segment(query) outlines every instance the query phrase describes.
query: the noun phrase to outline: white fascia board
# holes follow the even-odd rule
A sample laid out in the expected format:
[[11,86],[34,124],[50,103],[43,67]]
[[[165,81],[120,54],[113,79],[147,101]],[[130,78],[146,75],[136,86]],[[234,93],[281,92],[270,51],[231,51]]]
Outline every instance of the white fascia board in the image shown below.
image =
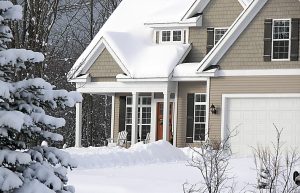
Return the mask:
[[82,73],[83,74],[87,73],[87,72],[97,59],[99,56],[103,51],[105,49],[104,40],[102,37],[98,44],[94,47],[85,59],[81,66],[77,71],[75,75],[75,77]]
[[199,16],[198,16],[196,21],[185,21],[185,20],[177,22],[156,22],[146,23],[143,25],[153,28],[175,28],[180,27],[178,28],[185,27],[201,27],[202,25],[202,15],[201,15]]
[[92,41],[92,42],[81,55],[77,60],[71,69],[68,73],[67,78],[69,80],[76,78],[81,72],[83,68],[84,68],[87,63],[87,59],[88,60],[93,57],[95,50],[98,51],[102,49],[102,46],[104,50],[103,43],[103,39],[101,38],[96,42]]
[[82,83],[91,82],[91,78],[89,74],[85,74],[85,75],[78,77],[77,77],[73,79],[68,80],[68,82],[78,83]]
[[168,82],[169,80],[169,78],[117,78],[117,82]]
[[81,93],[87,93],[94,94],[99,93],[97,94],[103,93],[107,94],[112,93],[120,93],[139,92],[166,92],[164,91],[168,90],[171,92],[175,92],[173,84],[175,83],[171,82],[136,82],[132,83],[116,82],[89,82],[87,83],[76,83],[76,90]]
[[206,7],[210,1],[211,0],[196,0],[193,5],[192,5],[188,11],[184,16],[182,19],[183,20],[185,20],[191,17],[197,13],[202,13],[203,11]]
[[174,77],[170,80],[176,82],[185,82],[189,81],[187,82],[200,81],[206,81],[210,78],[209,77],[205,77],[201,76],[202,77]]
[[268,0],[254,0],[238,17],[224,35],[214,48],[208,53],[200,63],[198,69],[197,67],[197,72],[200,73],[204,70],[209,66],[212,65],[216,65],[219,61],[238,38],[241,34],[255,17],[265,4]]
[[215,73],[216,78],[217,77],[230,76],[289,76],[300,75],[300,69],[262,69],[260,70],[220,70]]

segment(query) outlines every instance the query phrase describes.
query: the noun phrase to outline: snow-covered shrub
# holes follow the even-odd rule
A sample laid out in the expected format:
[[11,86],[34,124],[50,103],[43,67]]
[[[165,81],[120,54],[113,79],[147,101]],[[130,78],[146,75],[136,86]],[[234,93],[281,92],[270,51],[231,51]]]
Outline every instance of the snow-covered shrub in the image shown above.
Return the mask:
[[294,182],[292,176],[293,178],[293,172],[295,171],[295,167],[298,163],[300,161],[300,157],[295,149],[284,149],[283,144],[281,140],[283,129],[280,130],[274,125],[277,134],[276,141],[273,143],[271,148],[267,147],[260,147],[254,148],[254,159],[256,167],[257,175],[257,188],[260,192],[277,193],[286,193],[295,192],[298,187]]
[[46,141],[62,141],[62,136],[55,133],[55,129],[65,126],[65,119],[51,116],[46,113],[45,109],[50,108],[54,109],[58,108],[73,107],[76,103],[82,100],[81,95],[75,92],[68,92],[65,90],[54,90],[55,87],[41,78],[22,78],[21,72],[44,60],[44,55],[30,50],[9,48],[8,43],[12,41],[13,34],[9,26],[11,22],[22,19],[22,7],[18,5],[14,5],[9,1],[0,1],[0,192],[11,193],[70,193],[74,192],[74,188],[67,185],[67,169],[77,167],[68,154],[52,147],[43,146],[33,147],[28,146],[29,139],[42,139]]

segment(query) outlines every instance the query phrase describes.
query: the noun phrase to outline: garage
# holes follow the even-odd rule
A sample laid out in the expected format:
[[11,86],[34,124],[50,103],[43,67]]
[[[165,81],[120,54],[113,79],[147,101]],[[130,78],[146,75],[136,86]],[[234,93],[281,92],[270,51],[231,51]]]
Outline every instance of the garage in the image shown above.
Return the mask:
[[257,147],[258,145],[271,146],[276,139],[276,130],[273,124],[275,124],[278,128],[283,129],[282,136],[282,141],[285,147],[300,148],[300,96],[296,94],[285,94],[277,95],[223,95],[223,110],[222,136],[228,135],[228,131],[233,131],[237,135],[230,139],[230,144],[234,155],[241,156],[249,156],[253,155],[252,150],[253,147]]

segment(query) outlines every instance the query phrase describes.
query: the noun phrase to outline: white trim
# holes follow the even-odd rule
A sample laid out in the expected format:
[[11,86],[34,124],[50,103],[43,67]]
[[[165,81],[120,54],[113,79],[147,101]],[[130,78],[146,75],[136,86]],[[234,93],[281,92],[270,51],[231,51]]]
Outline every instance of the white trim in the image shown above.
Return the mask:
[[82,103],[76,103],[76,123],[75,140],[75,147],[79,148],[83,145],[81,143],[82,141]]
[[[153,95],[153,109],[154,107],[153,115],[154,121],[153,119],[154,126],[153,124],[154,128],[153,128],[155,132],[153,133],[154,137],[153,141],[154,140],[155,141],[156,140],[157,126],[157,103],[162,103],[164,102],[163,98],[157,99],[154,98],[154,92]],[[173,107],[175,103],[175,100],[170,98],[169,103],[173,103]],[[173,118],[175,118],[174,116],[174,112],[172,115],[173,115]],[[173,93],[172,91],[170,94]]]
[[[184,29],[166,29],[159,31],[159,44],[183,44],[184,42]],[[173,40],[174,36],[173,36],[175,31],[180,31],[181,35],[181,40],[179,41],[175,41]],[[170,41],[163,41],[162,39],[163,35],[162,37],[163,32],[170,32]]]
[[209,132],[209,128],[210,112],[210,85],[211,81],[209,77],[207,80],[206,91],[206,102],[207,100],[206,104],[207,102],[206,111],[206,129],[205,133],[206,133],[205,137],[206,141],[210,136],[208,136]]
[[[177,122],[178,108],[177,104],[178,106],[178,83],[177,81],[176,87],[175,96],[173,108],[174,112],[173,110],[173,131],[174,129],[173,138],[173,144],[176,148],[177,146]],[[172,102],[172,99],[171,100]]]
[[155,99],[154,98],[154,93],[152,93],[152,98],[151,103],[152,101],[151,108],[151,127],[150,140],[151,142],[155,142],[156,141],[157,125],[156,127],[157,123],[157,106],[156,108],[157,103]]
[[285,76],[300,75],[300,69],[262,69],[260,70],[220,70],[215,73],[215,76],[219,77],[226,76]]
[[242,12],[230,27],[221,39],[204,58],[199,64],[197,68],[197,73],[200,73],[204,71],[208,66],[212,65],[216,65],[226,52],[233,44],[247,27],[250,23],[255,17],[265,4],[268,0],[255,0]]
[[223,140],[225,137],[225,128],[227,117],[226,113],[227,111],[227,101],[228,99],[237,98],[300,98],[300,93],[270,93],[266,94],[222,94],[222,104],[221,123],[221,139]]
[[110,137],[113,141],[114,137],[114,129],[115,115],[115,94],[114,94],[110,97],[112,97],[112,103],[111,108],[112,106],[111,113],[111,135]]
[[[246,9],[249,5],[251,2],[248,2],[248,5],[247,2],[244,1],[247,1],[247,0],[238,0],[241,5],[243,8]],[[248,1],[250,1],[248,0]],[[253,1],[253,0],[252,1]]]
[[198,13],[202,13],[203,11],[207,6],[210,1],[211,0],[196,0],[187,12],[182,19],[183,20],[187,19],[191,17],[195,14]]
[[175,82],[135,82],[131,83],[113,82],[89,82],[87,83],[76,83],[76,89],[78,92],[85,93],[91,93],[89,94],[96,93],[94,94],[101,93],[119,93],[140,92],[147,92],[145,93],[154,92],[164,92],[166,88],[168,88],[169,86],[170,92],[175,92],[176,87],[174,86]]
[[[290,61],[291,49],[291,39],[292,27],[291,18],[287,18],[289,19],[272,19],[272,38],[271,36],[272,40],[271,53],[271,61]],[[276,22],[277,21],[289,21],[289,39],[280,39],[274,40],[274,22]],[[273,48],[274,50],[274,41],[289,41],[289,43],[288,58],[286,59],[276,59],[272,58],[274,57]]]
[[158,28],[156,29],[165,28],[170,28],[187,27],[201,27],[202,25],[202,15],[199,15],[196,21],[193,21],[185,20],[177,22],[149,22],[143,24],[151,28]]
[[170,80],[173,81],[178,82],[193,81],[205,81],[210,77],[216,76],[215,75],[215,73],[205,73],[201,74],[197,75],[199,76],[191,77],[174,77]]
[[128,77],[130,78],[117,78],[117,82],[165,82],[169,81],[169,78],[132,78]]
[[67,80],[70,82],[76,83],[80,83],[91,82],[91,79],[90,74],[85,74],[85,75],[74,78],[75,79]]
[[[196,113],[196,109],[195,106],[198,105],[203,106],[204,104],[206,108],[205,111],[206,111],[205,118],[205,140],[206,138],[206,133],[208,124],[207,121],[207,115],[209,112],[207,110],[207,105],[208,107],[207,100],[207,93],[194,93],[194,114],[193,129],[193,143],[198,143],[203,141],[199,140],[195,140],[195,124],[203,124],[203,122],[195,122]],[[206,99],[206,102],[196,102],[196,95],[205,95]],[[201,97],[200,98],[201,100]]]

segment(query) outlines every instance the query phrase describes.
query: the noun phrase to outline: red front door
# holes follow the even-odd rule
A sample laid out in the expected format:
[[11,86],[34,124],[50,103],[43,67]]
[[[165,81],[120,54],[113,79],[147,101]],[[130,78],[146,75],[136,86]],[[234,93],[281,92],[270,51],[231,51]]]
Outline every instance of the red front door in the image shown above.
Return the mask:
[[[157,105],[157,132],[156,139],[159,140],[163,139],[163,107],[164,103],[162,102],[158,102]],[[172,117],[173,111],[173,103],[170,103],[170,107],[169,124],[170,132],[169,137],[171,142],[173,138],[172,130],[172,126],[173,120],[172,122],[173,116]]]

